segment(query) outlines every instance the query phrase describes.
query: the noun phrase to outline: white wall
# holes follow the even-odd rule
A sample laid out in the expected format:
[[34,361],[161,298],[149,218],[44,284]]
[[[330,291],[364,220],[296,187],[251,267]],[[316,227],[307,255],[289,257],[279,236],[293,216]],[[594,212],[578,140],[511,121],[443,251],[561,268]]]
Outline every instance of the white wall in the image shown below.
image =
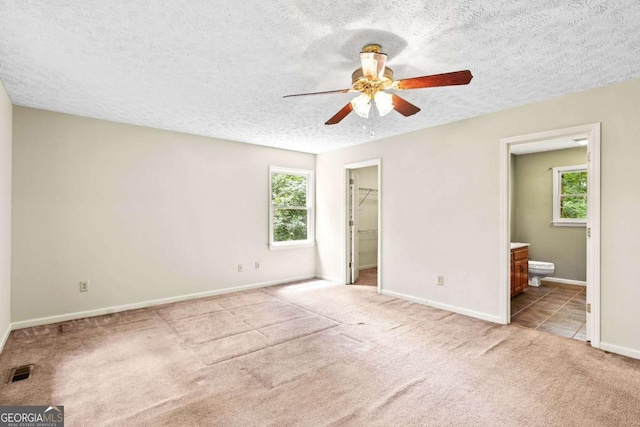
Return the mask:
[[1,81],[0,84],[0,351],[10,330],[11,274],[11,197],[12,165],[12,104]]
[[[500,296],[499,283],[500,190],[500,138],[597,122],[602,122],[602,155],[601,172],[602,194],[602,252],[601,256],[602,316],[602,344],[630,350],[640,357],[640,289],[635,280],[637,261],[640,257],[640,225],[633,213],[640,211],[640,169],[637,165],[640,154],[640,79],[419,131],[409,134],[317,155],[317,210],[318,270],[325,277],[344,278],[345,264],[345,190],[343,164],[381,157],[382,195],[382,289],[459,308],[467,313],[497,320]],[[444,286],[436,286],[436,276],[444,274]],[[420,114],[429,114],[427,107]],[[416,197],[417,190],[423,197]]]
[[[315,169],[314,155],[213,139],[20,107],[14,109],[13,249],[12,320],[16,322],[33,319],[272,281],[315,275],[315,251],[313,247],[274,251],[268,250],[268,165]],[[79,283],[82,279],[90,282],[90,292],[79,293]],[[244,273],[236,271],[239,263],[244,264]],[[260,270],[254,270],[254,261],[260,261]]]

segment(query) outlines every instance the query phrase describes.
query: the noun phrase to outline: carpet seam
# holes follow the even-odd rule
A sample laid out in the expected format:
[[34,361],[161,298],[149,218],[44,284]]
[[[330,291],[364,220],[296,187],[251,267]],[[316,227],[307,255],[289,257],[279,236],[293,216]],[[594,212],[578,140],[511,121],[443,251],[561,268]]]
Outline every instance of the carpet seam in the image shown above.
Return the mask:
[[204,363],[208,366],[213,366],[225,362],[236,359],[261,351],[292,342],[317,334],[318,334],[338,327],[342,325],[335,325],[324,329],[292,339],[276,343],[236,356],[234,356],[215,362],[211,364]]
[[161,320],[165,323],[176,339],[185,344],[187,344],[185,347],[186,347],[191,355],[198,361],[203,365],[206,367],[208,365],[203,361],[202,361],[198,355],[194,350],[192,346],[186,343],[186,341],[167,321],[160,316],[159,316]]
[[300,306],[280,297],[268,294],[271,296],[281,301],[289,304],[295,307],[309,312],[316,315],[332,321],[337,323],[341,325],[345,323],[338,320],[313,311],[309,309],[302,306]]
[[220,305],[221,310],[218,310],[206,312],[198,314],[189,315],[182,317],[177,317],[174,319],[164,319],[160,314],[156,312],[156,314],[164,320],[171,321],[177,321],[185,319],[188,319],[196,317],[208,315],[224,311],[229,311]]

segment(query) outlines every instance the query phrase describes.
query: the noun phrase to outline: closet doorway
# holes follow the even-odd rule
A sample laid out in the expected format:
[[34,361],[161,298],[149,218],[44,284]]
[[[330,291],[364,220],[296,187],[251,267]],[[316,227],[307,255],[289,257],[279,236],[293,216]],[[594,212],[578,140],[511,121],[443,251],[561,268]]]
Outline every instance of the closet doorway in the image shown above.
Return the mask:
[[346,263],[347,267],[346,278],[346,284],[369,286],[376,286],[379,293],[381,288],[380,259],[380,218],[380,160],[373,160],[367,162],[345,165],[346,173],[346,192],[347,196],[346,223],[347,231],[346,236],[347,256]]

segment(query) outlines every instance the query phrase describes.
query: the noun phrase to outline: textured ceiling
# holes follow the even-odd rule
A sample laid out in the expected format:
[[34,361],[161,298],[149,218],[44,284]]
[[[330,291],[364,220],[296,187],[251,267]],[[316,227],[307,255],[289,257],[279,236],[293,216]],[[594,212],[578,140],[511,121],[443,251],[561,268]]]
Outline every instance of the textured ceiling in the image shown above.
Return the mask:
[[[283,1],[134,0],[113,2],[98,0],[59,1],[0,0],[0,77],[15,104],[244,142],[310,152],[321,152],[399,134],[640,76],[640,2],[636,0],[528,0],[437,0]],[[355,95],[337,94],[282,100],[285,94],[349,88],[351,72],[360,65],[358,54],[364,43],[381,43],[397,79],[470,68],[475,77],[469,86],[404,91],[402,96],[423,109],[408,119],[395,113],[367,120],[352,114],[336,126],[323,124]],[[361,128],[374,126],[375,138]]]

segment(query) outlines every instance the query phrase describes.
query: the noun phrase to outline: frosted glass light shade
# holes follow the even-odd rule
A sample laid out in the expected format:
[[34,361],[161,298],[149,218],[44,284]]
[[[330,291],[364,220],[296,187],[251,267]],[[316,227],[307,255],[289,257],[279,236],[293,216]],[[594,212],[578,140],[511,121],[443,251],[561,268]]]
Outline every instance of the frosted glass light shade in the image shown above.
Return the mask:
[[363,74],[366,78],[374,80],[379,80],[383,79],[387,57],[387,55],[382,53],[370,52],[361,52],[360,56],[362,67]]
[[367,95],[363,93],[351,101],[351,104],[355,113],[364,118],[368,118],[369,113],[371,106],[370,99]]
[[376,106],[378,110],[380,116],[383,116],[389,113],[393,108],[393,104],[392,97],[389,93],[383,92],[377,92],[374,98]]

